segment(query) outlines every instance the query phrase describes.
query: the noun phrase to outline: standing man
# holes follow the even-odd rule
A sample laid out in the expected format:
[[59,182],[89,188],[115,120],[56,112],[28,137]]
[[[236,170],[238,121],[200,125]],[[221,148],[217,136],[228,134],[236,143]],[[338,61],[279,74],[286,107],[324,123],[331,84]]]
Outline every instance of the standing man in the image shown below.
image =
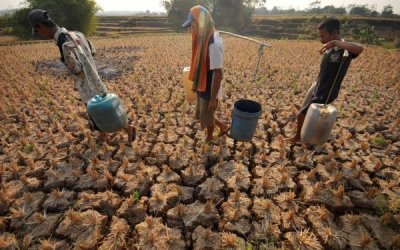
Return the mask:
[[[307,111],[312,103],[324,104],[333,102],[338,96],[341,84],[346,74],[352,60],[362,53],[364,48],[360,45],[356,43],[346,42],[340,37],[340,23],[338,19],[331,17],[323,21],[318,27],[320,40],[323,45],[319,52],[323,57],[320,66],[320,70],[317,82],[312,85],[309,90],[304,101],[303,106],[297,116],[297,130],[295,136],[288,140],[293,144],[298,143],[301,139],[301,131]],[[343,56],[346,49],[349,53],[349,57],[343,59]],[[334,86],[331,92],[331,90],[333,83]]]
[[197,92],[196,115],[196,119],[200,119],[201,128],[206,130],[206,144],[213,144],[213,134],[216,124],[219,128],[219,135],[225,134],[229,130],[229,126],[218,120],[215,116],[215,112],[218,106],[218,101],[222,96],[222,86],[221,82],[223,78],[222,70],[223,66],[224,48],[222,39],[219,33],[215,29],[213,20],[208,10],[199,5],[191,8],[188,18],[182,26],[189,29],[192,35],[192,55],[189,79],[193,81],[193,90]]
[[[77,88],[80,94],[81,100],[87,105],[88,101],[96,95],[109,93],[105,85],[99,77],[93,56],[95,53],[95,49],[87,38],[81,32],[70,32],[64,28],[60,28],[48,15],[46,11],[39,9],[33,9],[28,15],[28,19],[32,27],[32,34],[38,33],[45,38],[54,40],[60,51],[61,56],[61,60],[75,77]],[[128,141],[131,142],[135,139],[135,130],[133,126],[129,124],[124,127],[128,135]],[[109,139],[107,133],[99,130],[94,121],[90,118],[94,126],[95,130],[99,131],[99,140],[105,140]]]

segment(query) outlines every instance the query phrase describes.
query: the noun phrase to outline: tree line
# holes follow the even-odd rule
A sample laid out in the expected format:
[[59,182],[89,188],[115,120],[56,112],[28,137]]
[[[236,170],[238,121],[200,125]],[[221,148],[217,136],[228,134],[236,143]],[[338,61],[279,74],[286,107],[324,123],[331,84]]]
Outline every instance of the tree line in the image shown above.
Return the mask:
[[[367,5],[360,5],[352,4],[347,6],[347,8],[343,7],[336,7],[332,5],[328,5],[323,7],[316,5],[314,1],[314,5],[310,3],[310,7],[304,10],[296,10],[293,8],[285,9],[281,9],[275,6],[270,10],[264,7],[258,8],[254,10],[254,15],[290,15],[297,14],[302,15],[306,14],[315,15],[323,14],[330,15],[349,15],[369,17],[399,18],[400,16],[394,13],[393,6],[389,5],[384,6],[381,12],[378,12],[374,7],[370,7]],[[318,3],[321,1],[315,1]]]
[[[392,5],[386,5],[380,13],[366,5],[349,5],[347,9],[343,7],[335,7],[331,5],[320,7],[321,1],[317,0],[311,3],[309,8],[305,10],[301,10],[289,9],[285,10],[275,7],[270,10],[265,9],[266,0],[161,0],[167,12],[169,24],[178,31],[183,31],[181,25],[187,17],[190,9],[194,6],[200,4],[207,8],[211,13],[218,28],[226,30],[239,32],[247,27],[251,22],[252,15],[274,15],[313,14],[340,15],[375,16],[395,18],[399,18],[399,15],[394,14]],[[70,30],[78,30],[88,35],[94,34],[95,30],[96,19],[95,15],[101,9],[94,0],[26,0],[27,6],[17,10],[13,13],[0,17],[0,26],[3,34],[13,35],[25,39],[32,39],[31,28],[27,20],[27,15],[31,10],[36,8],[45,9],[53,20],[60,25],[65,27]]]

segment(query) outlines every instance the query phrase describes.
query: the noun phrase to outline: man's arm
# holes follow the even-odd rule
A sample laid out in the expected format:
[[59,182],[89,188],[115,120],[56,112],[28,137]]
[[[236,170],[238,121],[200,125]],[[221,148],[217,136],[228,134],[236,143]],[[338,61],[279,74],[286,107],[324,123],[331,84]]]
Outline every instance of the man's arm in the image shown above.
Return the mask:
[[362,53],[364,49],[364,47],[357,43],[334,40],[323,45],[323,46],[320,51],[321,54],[325,52],[325,51],[335,47],[337,47],[341,49],[346,50],[353,54],[358,55]]
[[77,59],[74,52],[75,46],[72,42],[66,42],[63,44],[63,48],[64,62],[67,67],[70,71],[70,72],[74,74],[78,74],[81,72],[82,66],[82,65]]
[[214,69],[214,81],[212,86],[210,100],[209,105],[209,109],[215,110],[217,106],[217,101],[216,103],[218,93],[220,88],[223,77],[222,69]]

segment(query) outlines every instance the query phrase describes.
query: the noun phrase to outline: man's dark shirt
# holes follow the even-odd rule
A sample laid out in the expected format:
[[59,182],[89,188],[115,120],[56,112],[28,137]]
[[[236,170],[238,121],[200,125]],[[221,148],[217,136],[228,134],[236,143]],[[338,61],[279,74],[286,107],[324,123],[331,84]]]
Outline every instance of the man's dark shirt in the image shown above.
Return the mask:
[[[340,90],[341,84],[346,74],[352,60],[358,56],[358,55],[351,53],[349,55],[342,64],[339,74],[338,73],[343,56],[345,50],[337,48],[333,48],[328,52],[324,53],[324,55],[320,65],[320,70],[317,82],[317,87],[316,92],[313,99],[318,99],[318,101],[326,101],[333,84],[335,85],[329,98],[329,102],[337,98]],[[335,83],[334,83],[337,73],[338,76]]]

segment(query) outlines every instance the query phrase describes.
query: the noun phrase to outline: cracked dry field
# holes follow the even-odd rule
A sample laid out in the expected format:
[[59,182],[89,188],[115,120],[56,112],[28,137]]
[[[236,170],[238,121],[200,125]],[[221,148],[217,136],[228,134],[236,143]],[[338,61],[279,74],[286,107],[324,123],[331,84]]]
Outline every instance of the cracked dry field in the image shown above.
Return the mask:
[[145,36],[93,40],[98,52],[96,59],[109,90],[120,96],[138,131],[138,139],[130,146],[125,145],[126,134],[115,134],[110,144],[99,145],[89,128],[85,108],[80,101],[72,79],[58,61],[58,48],[52,43],[6,46],[0,47],[0,84],[2,95],[0,107],[0,170],[1,178],[0,207],[0,249],[246,249],[400,249],[400,137],[400,52],[370,47],[352,64],[343,84],[339,99],[335,102],[339,115],[330,141],[321,147],[291,147],[282,139],[293,132],[296,113],[309,85],[316,79],[321,58],[318,53],[319,43],[303,41],[269,41],[273,47],[265,51],[258,78],[253,82],[258,47],[248,42],[225,37],[224,97],[217,113],[225,122],[230,122],[233,103],[241,98],[248,98],[262,103],[263,111],[255,136],[250,143],[235,142],[228,137],[221,137],[213,148],[206,148],[198,143],[205,136],[193,118],[193,107],[185,103],[180,73],[190,60],[190,37],[186,35],[165,36]]

